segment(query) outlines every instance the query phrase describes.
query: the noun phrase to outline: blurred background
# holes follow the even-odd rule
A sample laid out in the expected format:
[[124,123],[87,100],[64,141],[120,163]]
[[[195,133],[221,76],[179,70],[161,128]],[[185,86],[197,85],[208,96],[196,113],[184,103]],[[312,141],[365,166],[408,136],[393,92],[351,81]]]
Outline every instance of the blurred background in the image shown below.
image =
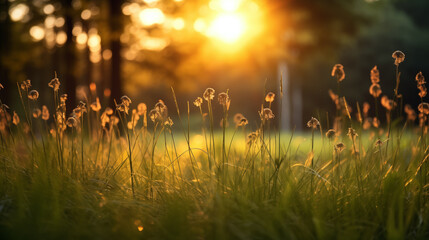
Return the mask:
[[[396,50],[402,50],[406,55],[405,62],[400,65],[401,77],[400,94],[415,108],[420,100],[414,78],[418,71],[429,73],[429,20],[426,13],[429,9],[429,1],[423,0],[169,0],[0,0],[0,83],[7,89],[0,92],[0,98],[12,108],[20,108],[16,83],[28,79],[32,80],[33,88],[39,90],[41,103],[50,106],[52,91],[47,85],[56,72],[61,82],[61,92],[69,95],[69,110],[79,101],[86,98],[93,102],[97,96],[105,106],[126,93],[136,103],[145,102],[150,110],[159,99],[164,100],[171,112],[175,112],[171,88],[175,89],[183,113],[189,100],[192,106],[193,100],[202,94],[207,87],[213,87],[218,92],[229,90],[231,101],[231,115],[240,112],[249,118],[251,125],[255,124],[266,91],[272,91],[278,94],[273,106],[277,121],[280,115],[284,129],[301,128],[311,116],[326,116],[327,111],[333,116],[336,108],[329,98],[328,89],[336,89],[336,81],[330,76],[333,64],[342,63],[347,77],[342,83],[342,92],[352,106],[356,106],[356,102],[373,101],[368,91],[371,84],[369,74],[374,65],[378,65],[383,93],[392,98],[395,81],[395,68],[391,55]],[[279,109],[278,96],[281,74],[284,88],[283,111]],[[215,104],[218,112],[222,109]]]

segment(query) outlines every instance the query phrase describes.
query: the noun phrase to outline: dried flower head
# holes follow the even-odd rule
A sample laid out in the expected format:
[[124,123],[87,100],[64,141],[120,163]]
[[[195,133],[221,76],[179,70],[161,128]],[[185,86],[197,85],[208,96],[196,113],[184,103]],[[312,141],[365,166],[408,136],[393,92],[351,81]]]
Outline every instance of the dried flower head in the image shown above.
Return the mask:
[[248,122],[247,118],[243,117],[239,122],[237,126],[243,127],[247,125],[248,123]]
[[340,82],[344,80],[345,78],[345,74],[343,65],[339,64],[338,64],[334,65],[334,66],[332,70],[331,76],[335,78],[338,81],[336,82]]
[[425,115],[428,115],[429,113],[429,104],[425,102],[421,103],[420,103],[418,107],[419,112]]
[[363,105],[363,113],[365,117],[367,116],[370,109],[370,104],[368,102],[364,102]]
[[107,108],[103,111],[108,115],[112,115],[114,113],[113,109],[109,108],[111,107],[105,107]]
[[74,117],[69,117],[66,122],[66,125],[71,128],[76,128],[78,123],[77,119]]
[[395,59],[395,63],[393,63],[397,66],[402,62],[403,62],[405,58],[405,54],[401,51],[397,50],[392,54],[392,59],[393,57]]
[[36,101],[39,97],[39,92],[36,90],[31,90],[28,94],[28,98],[31,100]]
[[275,97],[275,93],[271,92],[267,93],[267,94],[265,98],[265,101],[271,103],[274,101]]
[[387,97],[388,96],[383,96],[381,99],[381,103],[384,108],[386,108],[386,110],[391,111],[396,105],[396,103],[392,100]]
[[106,127],[107,123],[111,122],[110,121],[110,117],[105,113],[107,112],[103,112],[100,118],[101,122],[101,126],[104,128]]
[[162,100],[159,100],[158,103],[156,103],[154,108],[159,114],[162,119],[166,119],[168,116],[168,111],[167,107]]
[[116,110],[120,112],[126,112],[124,113],[128,114],[129,108],[129,106],[123,103],[119,104],[116,105]]
[[213,100],[215,95],[215,90],[212,88],[207,88],[204,93],[203,96],[203,97],[206,101]]
[[18,125],[20,121],[20,119],[18,115],[17,115],[15,111],[14,110],[13,117],[13,123],[14,125]]
[[372,96],[376,98],[380,96],[382,92],[380,85],[376,83],[373,83],[370,87],[369,92]]
[[157,109],[153,109],[149,112],[149,116],[151,120],[151,121],[155,123],[157,121],[161,119],[161,117],[159,111],[155,110]]
[[380,78],[379,73],[379,69],[378,71],[377,66],[375,66],[371,69],[370,76],[371,81],[374,85],[374,83],[379,83],[380,81],[379,76]]
[[55,92],[59,90],[60,82],[58,78],[56,77],[52,79],[48,84],[49,87],[53,88],[53,89]]
[[193,104],[197,107],[201,107],[202,103],[203,103],[203,99],[201,97],[198,97],[194,100]]
[[68,95],[66,94],[62,94],[60,97],[60,101],[61,103],[65,103],[67,99]]
[[307,123],[307,127],[314,129],[317,129],[320,125],[320,123],[316,118],[312,117]]
[[90,108],[91,106],[91,110],[97,112],[101,110],[101,105],[98,97],[97,97],[95,102],[91,103]]
[[345,149],[345,145],[341,142],[340,142],[336,144],[335,145],[335,150],[339,153],[340,153]]
[[129,106],[132,102],[130,98],[127,96],[125,95],[121,97],[121,103],[122,103],[128,107],[129,107]]
[[333,129],[329,129],[326,133],[327,134],[325,134],[328,139],[333,139],[335,137],[336,133],[337,132]]
[[169,117],[168,117],[164,123],[164,125],[171,128],[173,125],[174,124],[172,119]]
[[147,110],[147,107],[145,103],[139,103],[137,107],[137,111],[138,115],[142,116],[142,115],[146,114]]
[[417,82],[418,85],[421,85],[426,83],[425,81],[425,77],[423,75],[421,71],[416,75],[416,78],[415,78]]
[[252,144],[258,139],[258,132],[250,132],[252,133],[248,134],[247,139],[247,144],[251,145]]
[[372,125],[376,128],[378,128],[380,126],[380,122],[378,118],[376,117],[374,117],[373,120]]
[[238,114],[235,114],[233,120],[234,118],[234,122],[236,126],[236,127],[245,126],[248,124],[248,120],[240,113],[236,113]]
[[275,117],[271,109],[269,108],[265,108],[261,111],[263,112],[259,112],[261,119],[262,120],[269,120],[274,118]]
[[377,147],[381,147],[383,144],[383,140],[382,142],[379,138],[375,143],[376,148]]
[[365,130],[369,129],[372,125],[373,119],[368,117],[364,119],[363,125],[363,129]]
[[408,104],[406,104],[404,108],[404,111],[407,115],[407,120],[414,122],[417,117],[417,115],[413,108]]
[[227,93],[223,92],[220,92],[218,96],[218,100],[220,104],[228,109],[229,109],[230,103],[230,99]]
[[354,140],[358,135],[355,129],[351,128],[348,128],[348,131],[347,135],[348,135],[350,139]]
[[42,112],[41,111],[39,108],[36,108],[34,109],[32,114],[33,118],[37,118],[35,119],[39,118]]
[[42,107],[42,119],[46,121],[47,120],[49,119],[49,112],[48,108],[44,105]]
[[23,81],[20,86],[22,90],[27,91],[28,91],[31,86],[32,86],[31,84],[31,80],[28,79],[28,80]]
[[424,98],[427,94],[427,90],[426,86],[422,84],[423,85],[418,85],[419,93],[417,94],[421,97],[419,98]]

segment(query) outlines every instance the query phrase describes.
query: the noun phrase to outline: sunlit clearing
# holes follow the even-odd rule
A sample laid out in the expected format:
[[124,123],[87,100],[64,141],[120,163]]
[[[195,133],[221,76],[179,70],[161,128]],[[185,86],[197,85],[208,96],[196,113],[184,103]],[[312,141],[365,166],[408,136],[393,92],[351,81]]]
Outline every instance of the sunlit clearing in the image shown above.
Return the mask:
[[165,19],[165,15],[164,14],[160,9],[156,8],[146,8],[140,12],[139,17],[142,24],[146,26],[150,26],[156,24],[161,24],[163,23]]
[[11,20],[17,22],[15,21],[20,21],[26,16],[29,11],[29,7],[27,5],[23,4],[19,4],[15,6],[11,8],[10,7],[9,13]]
[[214,20],[211,24],[208,30],[207,35],[218,39],[226,43],[233,43],[237,41],[243,34],[245,29],[245,23],[243,19],[240,15],[234,14],[219,14]]
[[34,26],[30,28],[29,32],[34,41],[39,41],[43,39],[45,35],[45,31],[42,27],[38,26]]

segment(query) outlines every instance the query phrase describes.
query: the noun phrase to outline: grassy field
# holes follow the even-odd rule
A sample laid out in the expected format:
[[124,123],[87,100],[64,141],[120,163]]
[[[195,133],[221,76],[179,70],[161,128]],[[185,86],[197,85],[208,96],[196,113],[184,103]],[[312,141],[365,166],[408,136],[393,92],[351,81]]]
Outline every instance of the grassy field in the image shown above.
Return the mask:
[[[159,102],[150,112],[144,104],[135,104],[126,96],[119,100],[115,109],[102,108],[98,101],[81,103],[66,117],[65,97],[59,94],[59,81],[56,77],[49,84],[52,89],[53,106],[49,109],[38,105],[38,93],[31,89],[31,82],[22,83],[19,90],[24,114],[20,116],[3,104],[1,108],[0,193],[0,235],[2,239],[70,239],[324,239],[429,239],[427,116],[429,108],[423,103],[419,106],[421,125],[414,124],[417,115],[410,107],[402,113],[402,104],[397,96],[392,100],[381,98],[381,105],[370,112],[366,103],[352,117],[345,97],[340,95],[340,84],[343,79],[342,67],[335,66],[332,75],[338,82],[338,92],[330,94],[337,107],[333,130],[312,118],[307,124],[308,132],[278,132],[272,122],[274,117],[270,103],[283,97],[269,92],[259,113],[260,119],[258,129],[251,129],[245,116],[229,114],[229,93],[215,94],[214,89],[209,89],[187,109],[182,109]],[[189,120],[190,114],[200,114],[201,121],[200,132],[190,131]],[[213,116],[212,104],[220,104],[223,109],[223,116]],[[372,115],[386,115],[387,121],[380,124]],[[380,95],[372,85],[372,94],[380,105]],[[169,116],[174,116],[174,124]]]

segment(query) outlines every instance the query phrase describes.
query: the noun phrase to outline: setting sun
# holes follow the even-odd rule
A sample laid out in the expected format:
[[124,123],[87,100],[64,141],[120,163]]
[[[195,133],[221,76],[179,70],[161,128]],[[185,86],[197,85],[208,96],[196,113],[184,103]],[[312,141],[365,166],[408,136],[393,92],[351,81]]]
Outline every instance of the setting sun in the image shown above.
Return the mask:
[[236,14],[219,14],[213,21],[209,27],[207,34],[208,36],[216,38],[226,43],[233,43],[237,41],[243,34],[245,30],[245,21],[240,15]]

